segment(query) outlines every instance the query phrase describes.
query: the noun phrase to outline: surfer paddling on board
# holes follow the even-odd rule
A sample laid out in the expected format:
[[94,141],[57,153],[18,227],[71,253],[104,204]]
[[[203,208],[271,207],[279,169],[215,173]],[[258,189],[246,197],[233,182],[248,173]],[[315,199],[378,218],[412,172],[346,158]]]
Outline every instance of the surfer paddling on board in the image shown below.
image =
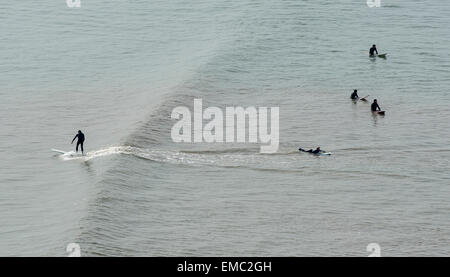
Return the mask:
[[314,154],[318,154],[322,152],[323,151],[319,148],[321,147],[317,147],[315,150],[309,149],[311,150],[305,150],[301,148],[299,148],[299,151],[304,152],[306,152]]
[[84,150],[83,145],[85,139],[85,135],[80,131],[82,130],[78,130],[78,132],[73,139],[71,143],[72,144],[73,144],[74,140],[78,138],[76,146],[76,152],[78,152],[78,147],[81,146],[81,150],[82,154],[84,154]]
[[353,93],[352,93],[350,98],[353,100],[355,100],[359,99],[359,97],[357,93],[357,92],[356,88]]
[[378,52],[375,44],[370,48],[369,53],[371,57],[375,56],[375,51],[378,56]]

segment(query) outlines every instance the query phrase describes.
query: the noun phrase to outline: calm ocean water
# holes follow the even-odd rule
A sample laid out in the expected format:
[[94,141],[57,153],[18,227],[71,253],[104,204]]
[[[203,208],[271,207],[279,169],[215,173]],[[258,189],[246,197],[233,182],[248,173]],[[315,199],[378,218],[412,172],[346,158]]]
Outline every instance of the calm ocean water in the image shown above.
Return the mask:
[[[380,244],[382,256],[450,256],[450,122],[450,54],[450,2],[434,0],[381,0],[381,8],[368,8],[365,0],[183,1],[179,0],[131,1],[81,0],[81,8],[67,8],[65,0],[47,1],[8,1],[0,4],[0,233],[0,256],[66,256],[66,245],[72,242],[78,243],[84,256],[367,256],[366,246],[372,242]],[[173,144],[170,135],[172,109],[179,105],[192,106],[195,98],[202,98],[205,106],[267,106],[280,108],[280,148],[277,154],[260,154],[258,144]],[[87,157],[72,159],[55,155],[50,149],[74,150],[70,142],[78,128],[86,134]],[[366,103],[353,103],[348,97],[354,88],[371,100],[377,98],[386,116],[372,116]],[[317,157],[297,152],[298,147],[311,148],[319,146],[335,155]],[[387,59],[369,59],[368,50],[374,42]]]

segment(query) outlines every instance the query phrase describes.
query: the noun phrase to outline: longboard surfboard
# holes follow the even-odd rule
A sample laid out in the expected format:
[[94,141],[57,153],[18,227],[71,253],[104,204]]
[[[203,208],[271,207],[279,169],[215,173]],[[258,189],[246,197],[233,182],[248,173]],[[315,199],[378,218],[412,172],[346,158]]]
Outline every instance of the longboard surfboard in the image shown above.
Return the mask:
[[68,155],[72,157],[85,156],[85,154],[81,154],[70,151],[69,152],[56,149],[51,149],[52,152],[54,152],[58,153],[62,155]]
[[382,53],[384,54],[373,55],[369,55],[370,58],[375,59],[376,57],[384,59],[388,58],[387,57],[387,53]]

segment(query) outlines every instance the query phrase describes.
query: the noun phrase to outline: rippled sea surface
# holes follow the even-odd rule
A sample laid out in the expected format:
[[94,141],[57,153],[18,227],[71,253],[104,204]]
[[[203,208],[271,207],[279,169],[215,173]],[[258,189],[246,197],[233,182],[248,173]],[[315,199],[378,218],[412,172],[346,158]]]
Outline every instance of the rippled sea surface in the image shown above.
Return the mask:
[[[323,0],[226,1],[210,0],[143,0],[131,1],[81,0],[81,8],[68,8],[64,1],[8,1],[0,4],[0,189],[0,256],[65,256],[67,243],[77,242],[85,256],[367,256],[366,245],[378,242],[383,256],[450,256],[450,92],[450,4],[446,1],[381,0],[381,8],[369,8],[364,0],[329,1]],[[280,148],[276,154],[261,154],[256,144],[181,144],[172,142],[171,129],[175,121],[169,117],[176,106],[192,107],[195,98],[202,99],[204,108],[235,106],[280,107]],[[78,128],[86,134],[86,157],[74,157],[51,152],[52,148],[74,151],[70,142]],[[372,116],[369,103],[350,101],[349,94],[356,88],[371,100],[377,98],[386,116]],[[316,156],[297,152],[298,147],[313,148],[318,146],[334,155]],[[367,50],[375,43],[381,53],[388,53],[387,59],[369,59]]]

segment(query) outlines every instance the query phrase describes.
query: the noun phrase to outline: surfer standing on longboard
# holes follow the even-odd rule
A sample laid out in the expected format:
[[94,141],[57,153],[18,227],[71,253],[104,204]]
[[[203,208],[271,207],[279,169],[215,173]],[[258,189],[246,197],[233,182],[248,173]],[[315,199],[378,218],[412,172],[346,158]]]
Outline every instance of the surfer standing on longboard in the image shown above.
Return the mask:
[[76,152],[78,152],[78,148],[80,144],[81,147],[81,151],[83,155],[84,154],[84,150],[83,145],[85,139],[85,135],[80,131],[82,130],[78,130],[78,132],[73,139],[71,143],[72,145],[74,141],[74,140],[78,138],[76,148]]

